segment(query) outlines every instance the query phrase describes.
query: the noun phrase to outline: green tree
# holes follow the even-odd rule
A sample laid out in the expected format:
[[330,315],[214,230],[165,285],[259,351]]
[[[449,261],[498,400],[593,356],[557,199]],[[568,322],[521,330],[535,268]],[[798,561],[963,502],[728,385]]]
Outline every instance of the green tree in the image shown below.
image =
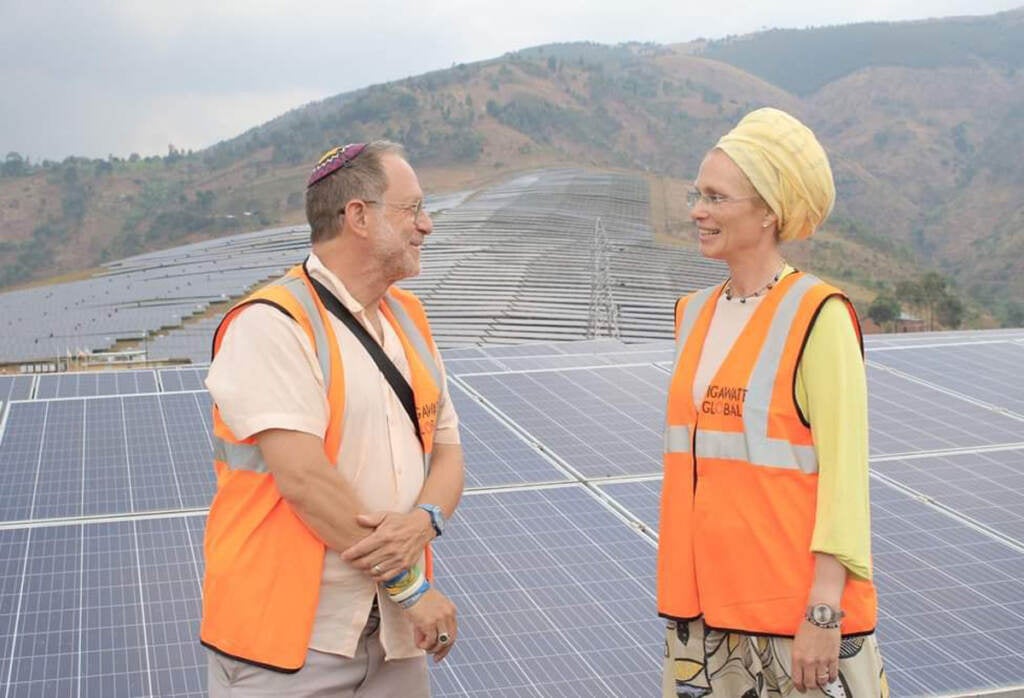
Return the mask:
[[1024,304],[1016,301],[1007,301],[1000,314],[1001,325],[1004,327],[1024,327]]
[[3,163],[0,167],[0,175],[14,177],[29,173],[29,166],[27,161],[17,152],[12,151],[7,154]]
[[950,290],[948,279],[940,273],[932,271],[924,274],[916,281],[900,281],[896,287],[896,293],[898,298],[916,308],[926,316],[928,329],[934,331],[936,321],[951,327],[958,327],[963,320],[964,310],[963,305]]
[[899,317],[901,312],[901,305],[897,299],[887,294],[879,294],[870,305],[868,309],[868,316],[879,326],[884,328],[886,324],[890,324],[890,329],[894,329],[893,326],[895,322]]
[[914,280],[904,280],[897,283],[895,288],[896,298],[903,304],[905,304],[919,311],[925,305],[925,298],[924,293],[918,281]]
[[202,211],[209,212],[213,207],[216,197],[216,192],[212,190],[200,190],[196,192],[196,200],[198,208]]
[[947,289],[947,279],[938,272],[927,272],[921,277],[919,284],[924,300],[923,304],[928,314],[928,324],[929,330],[934,330],[938,307],[947,300],[950,294]]
[[965,309],[963,304],[957,297],[948,294],[940,300],[935,307],[935,316],[941,324],[949,328],[954,329],[959,328],[962,323]]
[[948,295],[946,278],[937,272],[927,272],[915,281],[904,281],[897,284],[897,293],[905,300],[922,311],[927,317],[928,329],[933,331],[935,324],[936,308]]

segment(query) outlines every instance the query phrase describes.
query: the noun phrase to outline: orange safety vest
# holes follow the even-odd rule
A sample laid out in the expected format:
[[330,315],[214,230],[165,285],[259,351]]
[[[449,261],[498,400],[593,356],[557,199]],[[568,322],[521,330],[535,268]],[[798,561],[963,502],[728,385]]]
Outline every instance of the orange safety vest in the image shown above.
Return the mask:
[[[299,517],[281,495],[253,437],[241,441],[233,435],[213,405],[214,466],[217,476],[217,488],[207,520],[204,545],[206,562],[200,642],[220,653],[277,671],[296,672],[302,667],[311,635],[319,594],[326,545]],[[228,326],[248,304],[270,303],[299,323],[313,345],[323,374],[330,411],[323,447],[328,460],[335,466],[341,439],[345,391],[342,359],[327,310],[320,301],[301,264],[277,280],[260,289],[228,311],[215,333],[213,351],[216,355]],[[430,454],[443,385],[440,369],[435,360],[435,348],[424,309],[414,294],[391,286],[380,305],[381,313],[396,331],[409,362],[420,433],[425,453]],[[430,549],[426,549],[428,576],[430,572]]]
[[[824,302],[835,295],[846,301],[859,337],[860,327],[851,303],[840,291],[805,273],[788,274],[764,297],[711,382],[700,406],[693,403],[693,382],[700,356],[723,285],[709,288],[680,300],[676,309],[677,354],[668,396],[657,574],[658,609],[662,616],[686,621],[702,616],[712,628],[756,634],[794,636],[804,616],[814,574],[814,559],[810,549],[816,514],[818,467],[811,427],[799,410],[795,395],[796,370],[808,335]],[[848,577],[840,605],[846,614],[840,628],[844,635],[870,633],[876,625],[876,592],[871,582]]]

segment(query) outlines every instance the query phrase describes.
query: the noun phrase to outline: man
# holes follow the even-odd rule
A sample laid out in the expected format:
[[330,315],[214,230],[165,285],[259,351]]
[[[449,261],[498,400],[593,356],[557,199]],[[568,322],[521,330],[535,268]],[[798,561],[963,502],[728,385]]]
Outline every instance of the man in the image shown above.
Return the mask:
[[210,696],[429,696],[425,652],[439,662],[449,652],[457,634],[455,605],[429,583],[429,544],[455,510],[463,489],[463,462],[455,412],[446,391],[443,367],[418,298],[392,284],[420,272],[420,247],[433,228],[416,175],[397,144],[377,141],[332,149],[322,157],[307,184],[306,211],[311,228],[312,253],[305,262],[229,311],[215,334],[213,360],[206,383],[214,400],[214,441],[218,488],[207,523],[202,642],[210,649],[209,686]]

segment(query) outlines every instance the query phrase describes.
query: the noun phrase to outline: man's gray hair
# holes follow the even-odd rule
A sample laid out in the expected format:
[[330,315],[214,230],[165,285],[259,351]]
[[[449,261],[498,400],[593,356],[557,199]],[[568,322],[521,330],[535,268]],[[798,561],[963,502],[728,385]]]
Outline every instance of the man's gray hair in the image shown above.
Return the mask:
[[311,228],[311,243],[329,241],[341,232],[341,216],[348,202],[354,199],[380,200],[388,185],[382,163],[382,156],[389,153],[405,158],[404,148],[399,144],[385,140],[373,140],[350,162],[307,189],[305,204],[306,216]]

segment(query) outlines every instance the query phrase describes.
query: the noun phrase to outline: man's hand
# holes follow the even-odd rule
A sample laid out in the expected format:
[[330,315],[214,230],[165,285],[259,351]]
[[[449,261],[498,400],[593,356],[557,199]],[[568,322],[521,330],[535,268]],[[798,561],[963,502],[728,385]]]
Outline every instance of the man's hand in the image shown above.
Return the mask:
[[804,619],[795,637],[792,649],[792,675],[795,687],[800,692],[820,688],[837,679],[841,632],[839,628],[831,629],[818,628]]
[[414,638],[417,646],[433,655],[435,662],[443,660],[454,644],[457,634],[456,607],[449,599],[436,589],[432,587],[414,604],[406,610],[414,626]]
[[412,567],[419,559],[427,543],[435,537],[429,514],[422,509],[416,508],[408,514],[384,511],[357,516],[357,522],[361,526],[375,530],[371,534],[342,553],[342,558],[371,577],[378,582],[383,582]]

